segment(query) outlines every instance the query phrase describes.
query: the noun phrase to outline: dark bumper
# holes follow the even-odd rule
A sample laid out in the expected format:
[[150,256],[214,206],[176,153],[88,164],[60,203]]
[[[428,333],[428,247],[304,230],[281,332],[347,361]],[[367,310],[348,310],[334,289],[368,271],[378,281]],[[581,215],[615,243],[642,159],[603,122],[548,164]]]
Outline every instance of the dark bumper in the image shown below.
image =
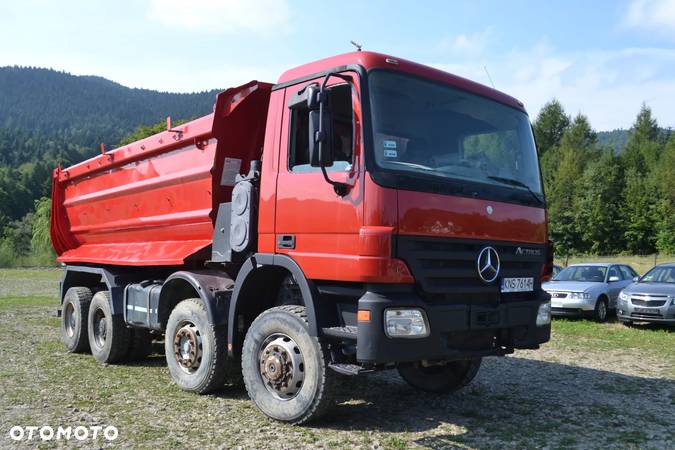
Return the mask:
[[[540,327],[536,327],[536,317],[540,304],[549,301],[549,296],[543,292],[537,300],[520,301],[512,301],[492,307],[464,304],[453,304],[425,302],[413,292],[376,292],[368,291],[359,299],[358,310],[371,310],[371,321],[358,323],[357,358],[360,362],[377,363],[404,362],[424,360],[449,360],[480,356],[502,355],[512,353],[514,349],[535,349],[550,339],[550,324]],[[430,333],[428,337],[420,338],[388,338],[384,332],[384,312],[386,308],[413,307],[423,309],[427,316]]]

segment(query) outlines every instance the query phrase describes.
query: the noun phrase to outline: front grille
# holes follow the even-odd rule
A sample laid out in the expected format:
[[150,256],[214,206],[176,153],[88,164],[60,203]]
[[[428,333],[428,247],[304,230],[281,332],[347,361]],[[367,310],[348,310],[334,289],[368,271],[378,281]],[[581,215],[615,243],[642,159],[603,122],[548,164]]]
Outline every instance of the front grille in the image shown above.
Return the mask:
[[[541,287],[539,278],[545,259],[546,250],[544,245],[527,244],[410,236],[398,236],[396,242],[396,255],[407,263],[416,281],[420,294],[427,300],[441,299],[462,302],[487,303],[512,299],[525,300],[534,298]],[[479,276],[477,270],[477,258],[481,250],[488,245],[498,251],[501,267],[498,278],[493,283],[486,283]],[[500,291],[500,282],[503,277],[534,277],[534,292],[502,293]],[[539,255],[516,254],[517,248],[539,250]]]
[[631,317],[638,318],[663,318],[662,314],[656,313],[631,313]]
[[666,302],[665,300],[645,300],[632,298],[631,301],[632,304],[638,306],[659,307],[663,306],[667,303]]

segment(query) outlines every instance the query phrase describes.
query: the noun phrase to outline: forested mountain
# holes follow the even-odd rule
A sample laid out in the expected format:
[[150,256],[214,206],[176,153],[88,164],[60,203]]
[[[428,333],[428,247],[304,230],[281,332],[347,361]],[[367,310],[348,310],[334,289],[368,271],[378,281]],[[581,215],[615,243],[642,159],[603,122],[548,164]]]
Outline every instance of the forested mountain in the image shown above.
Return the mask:
[[[48,69],[13,67],[0,67],[0,141],[0,163],[19,164],[40,156],[44,150],[35,144],[25,145],[20,142],[34,139],[41,143],[46,139],[69,145],[97,149],[101,141],[110,147],[118,143],[120,139],[141,124],[154,124],[170,115],[176,119],[187,118],[207,114],[212,110],[217,90],[190,94],[160,92],[144,89],[131,89],[101,77],[89,76],[77,76]],[[8,148],[7,140],[17,134],[16,142],[21,148]]]
[[[171,93],[129,88],[101,77],[73,75],[48,69],[13,67],[0,67],[0,265],[15,264],[19,258],[29,254],[41,253],[43,257],[37,261],[52,261],[46,231],[35,229],[34,224],[46,224],[44,214],[49,214],[48,200],[36,201],[50,196],[50,173],[57,164],[68,165],[85,159],[99,152],[101,142],[109,149],[113,148],[142,125],[154,125],[170,115],[175,122],[203,115],[212,111],[217,90],[188,94]],[[42,236],[38,241],[39,252],[33,237]]]
[[[617,155],[621,154],[621,153],[628,143],[630,135],[630,130],[622,129],[617,129],[610,131],[601,131],[597,132],[597,141],[599,145],[603,147],[607,146],[613,149],[614,153]],[[658,128],[657,135],[657,140],[665,143],[672,132],[672,130],[664,128]]]

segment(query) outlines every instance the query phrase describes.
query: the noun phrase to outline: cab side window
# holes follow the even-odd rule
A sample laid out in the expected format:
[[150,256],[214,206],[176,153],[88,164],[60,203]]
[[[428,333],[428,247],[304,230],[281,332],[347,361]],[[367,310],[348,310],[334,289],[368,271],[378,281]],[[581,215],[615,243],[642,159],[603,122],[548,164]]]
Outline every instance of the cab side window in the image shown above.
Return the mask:
[[[339,84],[330,88],[331,92],[333,123],[333,138],[334,164],[326,169],[330,171],[350,171],[353,161],[353,115],[351,86],[347,84]],[[307,112],[299,109],[291,110],[289,153],[288,167],[291,172],[298,173],[321,170],[310,165],[309,144],[309,121]]]

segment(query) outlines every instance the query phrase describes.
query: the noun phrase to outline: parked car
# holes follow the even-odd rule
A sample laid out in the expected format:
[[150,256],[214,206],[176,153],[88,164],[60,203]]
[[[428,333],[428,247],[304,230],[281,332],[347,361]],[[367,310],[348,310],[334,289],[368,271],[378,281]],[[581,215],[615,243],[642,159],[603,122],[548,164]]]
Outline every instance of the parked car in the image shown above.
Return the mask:
[[668,263],[655,266],[642,277],[637,279],[620,292],[617,308],[617,317],[622,323],[629,325],[634,321],[640,321],[661,323],[675,325],[675,263]]
[[543,284],[542,288],[551,295],[551,306],[553,315],[562,316],[592,316],[595,320],[602,322],[606,321],[610,311],[615,309],[618,296],[622,289],[629,285],[638,274],[629,266],[625,264],[601,263],[589,263],[587,264],[573,264],[564,269],[549,282]]
[[553,265],[552,276],[553,277],[557,276],[563,269],[564,268],[558,265]]

